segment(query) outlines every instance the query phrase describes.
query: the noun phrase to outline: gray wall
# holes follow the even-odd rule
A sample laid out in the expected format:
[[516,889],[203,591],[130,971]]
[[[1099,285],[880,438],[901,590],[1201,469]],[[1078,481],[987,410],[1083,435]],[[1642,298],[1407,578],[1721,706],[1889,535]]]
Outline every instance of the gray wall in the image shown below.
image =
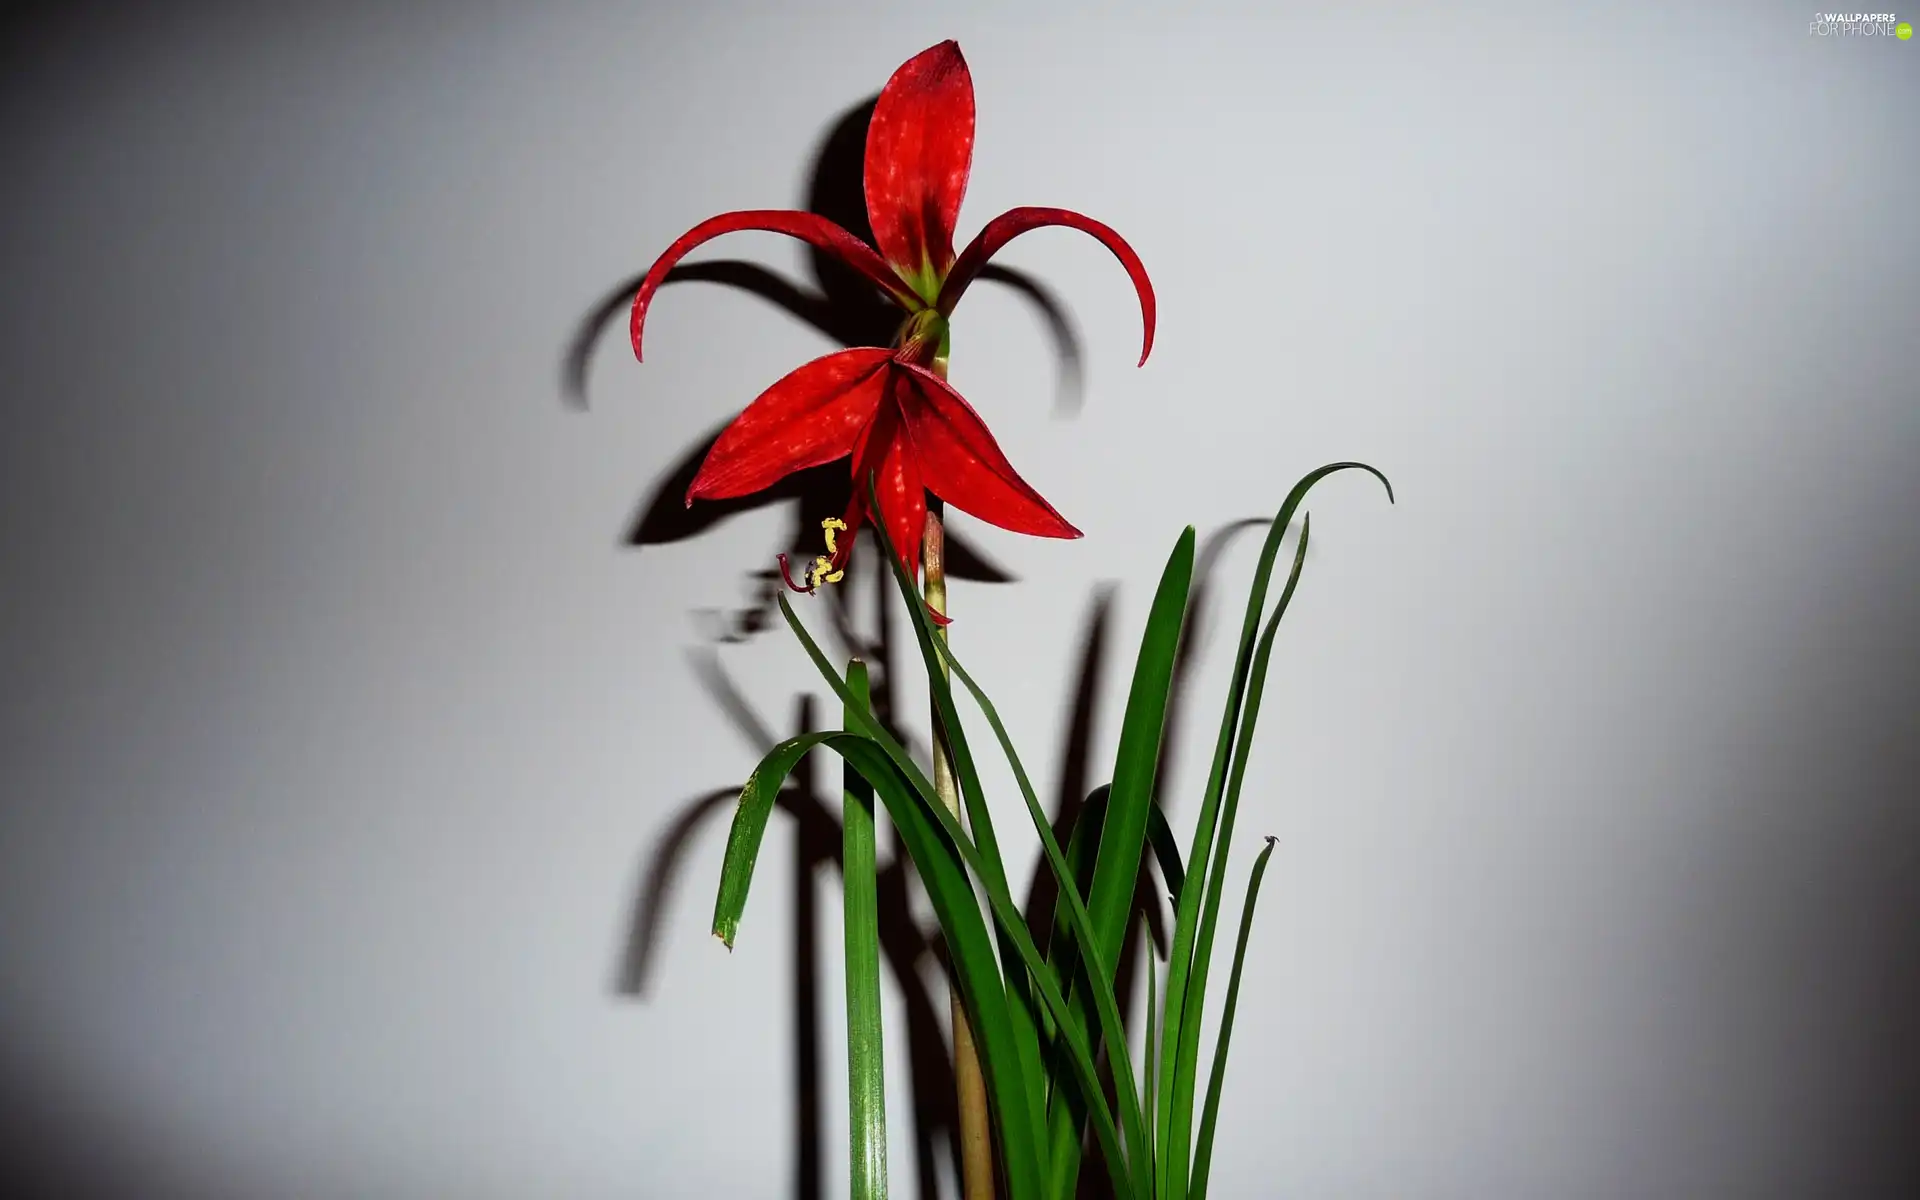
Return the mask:
[[[913,51],[959,37],[979,88],[979,143],[962,236],[1013,203],[1078,206],[1125,232],[1151,268],[1165,318],[1153,359],[1135,371],[1139,317],[1119,269],[1084,237],[1039,232],[1005,255],[1065,298],[1084,358],[1077,411],[1046,328],[1015,292],[982,286],[959,312],[954,375],[1024,472],[1088,537],[1058,545],[954,523],[1019,582],[957,585],[958,638],[1052,786],[1070,682],[1096,588],[1116,582],[1112,653],[1125,660],[1172,536],[1273,510],[1292,478],[1331,458],[1364,457],[1391,473],[1399,506],[1355,476],[1316,493],[1314,552],[1277,661],[1236,852],[1240,878],[1264,831],[1282,836],[1255,936],[1223,1123],[1218,1195],[1303,1197],[1871,1197],[1917,1193],[1920,783],[1915,331],[1920,328],[1920,44],[1811,38],[1800,6],[1162,6],[867,6],[842,1],[806,17],[794,5],[234,6],[10,18],[0,90],[0,340],[9,422],[1,447],[0,1060],[13,1161],[107,1194],[212,1197],[791,1196],[794,1187],[789,826],[776,825],[737,951],[705,936],[725,817],[698,826],[679,865],[645,995],[622,994],[620,965],[654,850],[687,799],[740,780],[756,760],[688,659],[788,535],[792,512],[766,506],[667,546],[621,545],[660,476],[776,375],[831,344],[775,307],[721,286],[663,292],[642,367],[615,326],[591,347],[584,411],[562,393],[562,358],[591,307],[693,222],[721,209],[799,205],[818,139]],[[713,651],[743,697],[778,731],[817,680],[783,629]],[[836,911],[822,876],[823,1156],[828,1195],[843,1187]],[[1183,734],[1176,819],[1189,822],[1229,647],[1213,639]],[[794,245],[746,234],[712,249],[807,279]],[[1094,747],[1111,750],[1125,661],[1110,667]],[[1243,586],[1254,545],[1243,537],[1220,559],[1221,603]],[[912,1191],[904,1092],[895,1092],[895,1181]],[[999,791],[1002,838],[1030,855],[1015,796]]]

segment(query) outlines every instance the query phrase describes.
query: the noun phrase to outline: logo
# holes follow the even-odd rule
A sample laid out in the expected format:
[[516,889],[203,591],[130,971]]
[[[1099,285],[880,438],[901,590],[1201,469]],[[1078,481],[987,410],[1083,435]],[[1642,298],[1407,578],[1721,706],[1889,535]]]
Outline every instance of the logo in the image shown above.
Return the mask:
[[1898,21],[1895,13],[1848,13],[1818,12],[1813,15],[1808,31],[1810,36],[1825,37],[1887,37],[1905,41],[1910,40],[1913,32],[1911,24],[1905,21]]

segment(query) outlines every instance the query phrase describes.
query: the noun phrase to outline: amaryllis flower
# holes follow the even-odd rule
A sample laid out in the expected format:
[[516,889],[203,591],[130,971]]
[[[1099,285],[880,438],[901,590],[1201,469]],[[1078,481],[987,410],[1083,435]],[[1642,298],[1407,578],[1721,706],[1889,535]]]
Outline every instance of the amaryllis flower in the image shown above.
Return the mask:
[[1156,312],[1151,284],[1137,255],[1112,228],[1078,213],[1055,208],[1017,207],[990,221],[959,255],[953,251],[954,227],[969,175],[976,120],[971,78],[956,42],[948,40],[913,57],[893,74],[876,102],[865,146],[864,187],[876,249],[822,216],[805,211],[735,211],[705,220],[676,240],[650,269],[633,303],[630,338],[639,359],[647,306],[671,269],[691,250],[717,236],[742,229],[783,233],[835,254],[901,307],[904,316],[893,346],[844,349],[802,365],[761,394],[721,433],[688,490],[687,503],[752,494],[797,471],[849,457],[854,486],[844,520],[828,522],[828,555],[817,560],[804,591],[839,577],[868,506],[867,480],[872,477],[890,538],[910,574],[917,577],[929,490],[953,506],[1001,528],[1034,536],[1074,538],[1081,534],[1015,472],[978,414],[945,380],[950,313],[992,255],[1014,236],[1043,225],[1062,225],[1091,233],[1118,258],[1134,282],[1145,322],[1141,364],[1151,349]]

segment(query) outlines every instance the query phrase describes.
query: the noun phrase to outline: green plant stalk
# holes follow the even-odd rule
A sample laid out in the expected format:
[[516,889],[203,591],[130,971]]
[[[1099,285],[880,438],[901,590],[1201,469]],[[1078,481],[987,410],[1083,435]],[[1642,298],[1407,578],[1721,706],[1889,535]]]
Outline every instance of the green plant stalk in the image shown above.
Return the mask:
[[[957,1135],[964,1200],[993,1200],[995,1188],[993,1149],[986,1087],[966,1010],[959,993],[950,991],[950,1009],[957,1102]],[[924,529],[922,552],[925,603],[929,609],[945,616],[948,602],[944,564],[944,529],[941,511],[930,505]],[[957,818],[962,817],[961,800],[949,748],[936,707],[932,722],[932,774],[937,799]],[[944,628],[935,635],[945,638]]]
[[1216,1044],[1194,1160],[1192,1183],[1189,1193],[1191,1200],[1204,1200],[1209,1177],[1211,1156],[1227,1059],[1250,932],[1259,890],[1276,842],[1270,835],[1255,864],[1248,884],[1224,1009]]
[[[853,1200],[886,1200],[888,1189],[884,1059],[880,988],[876,862],[876,837],[873,787],[851,763],[843,765],[843,912],[849,1095],[849,1182]],[[842,728],[855,730],[856,711],[869,705],[869,681],[865,664],[856,658],[848,663],[847,687],[857,704],[846,705]]]

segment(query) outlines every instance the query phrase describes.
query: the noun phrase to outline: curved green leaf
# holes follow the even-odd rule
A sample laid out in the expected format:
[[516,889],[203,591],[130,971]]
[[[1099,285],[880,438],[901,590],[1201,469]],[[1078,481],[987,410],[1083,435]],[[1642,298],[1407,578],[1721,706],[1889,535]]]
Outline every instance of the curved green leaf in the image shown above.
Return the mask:
[[792,739],[774,748],[763,758],[742,788],[726,844],[712,927],[712,933],[732,949],[749,890],[757,857],[778,792],[799,762],[825,735],[815,734]]
[[[1184,622],[1194,563],[1195,529],[1185,527],[1166,563],[1148,615],[1124,713],[1106,813],[1087,903],[1100,956],[1087,962],[1103,964],[1098,980],[1111,991],[1135,894],[1164,729],[1174,666]],[[1083,1124],[1069,1099],[1056,1095],[1048,1109],[1056,1196],[1068,1194],[1077,1169]],[[1130,1059],[1124,1040],[1109,1044],[1108,1061],[1117,1067]],[[1085,1021],[1077,1007],[1073,1019]],[[1082,978],[1096,977],[1091,969]]]
[[1175,1196],[1186,1196],[1187,1141],[1190,1135],[1198,1047],[1217,916],[1238,799],[1264,689],[1264,684],[1278,625],[1295,592],[1309,541],[1310,525],[1304,521],[1289,577],[1274,611],[1261,634],[1247,688],[1230,778],[1220,810],[1218,841],[1212,854],[1210,878],[1205,880],[1203,911],[1194,945],[1173,1066],[1172,1138],[1168,1154],[1176,1157],[1181,1178],[1168,1180]]
[[1188,870],[1199,877],[1199,884],[1182,889],[1176,908],[1175,932],[1169,958],[1165,1006],[1161,1027],[1161,1062],[1156,1101],[1156,1141],[1161,1150],[1156,1172],[1156,1193],[1164,1198],[1184,1195],[1188,1159],[1187,1142],[1191,1116],[1190,1101],[1183,1114],[1177,1114],[1174,1099],[1175,1065],[1187,1004],[1188,982],[1217,814],[1269,583],[1278,551],[1295,511],[1316,482],[1348,468],[1366,471],[1382,482],[1391,503],[1394,498],[1391,483],[1377,469],[1360,462],[1338,462],[1321,467],[1302,478],[1288,494],[1270,526],[1249,591],[1243,627],[1208,778],[1187,861]]
[[[869,740],[907,778],[925,816],[932,817],[980,883],[996,922],[1041,993],[1041,998],[1058,1023],[1068,1010],[1067,1002],[1046,966],[1006,888],[995,888],[985,874],[979,853],[956,818],[938,800],[930,782],[869,709],[855,714]],[[1094,1132],[1116,1181],[1130,1178],[1114,1119],[1102,1096],[1092,1111]],[[786,619],[824,679],[844,703],[850,703],[847,688],[783,596],[777,600]],[[1084,1090],[1099,1097],[1098,1073],[1085,1037],[1068,1030],[1067,1042],[1076,1076]],[[1031,1064],[1024,1051],[1014,1047],[1024,1069]],[[1031,1079],[1026,1086],[1037,1093],[1040,1083]],[[1025,1116],[1025,1106],[1020,1110],[1006,1110],[1014,1116]]]
[[1206,1192],[1219,1105],[1247,947],[1259,889],[1276,841],[1270,835],[1253,868],[1247,889],[1226,1000],[1216,1045],[1194,1159],[1192,1186],[1189,1192],[1190,1200],[1203,1200]]

